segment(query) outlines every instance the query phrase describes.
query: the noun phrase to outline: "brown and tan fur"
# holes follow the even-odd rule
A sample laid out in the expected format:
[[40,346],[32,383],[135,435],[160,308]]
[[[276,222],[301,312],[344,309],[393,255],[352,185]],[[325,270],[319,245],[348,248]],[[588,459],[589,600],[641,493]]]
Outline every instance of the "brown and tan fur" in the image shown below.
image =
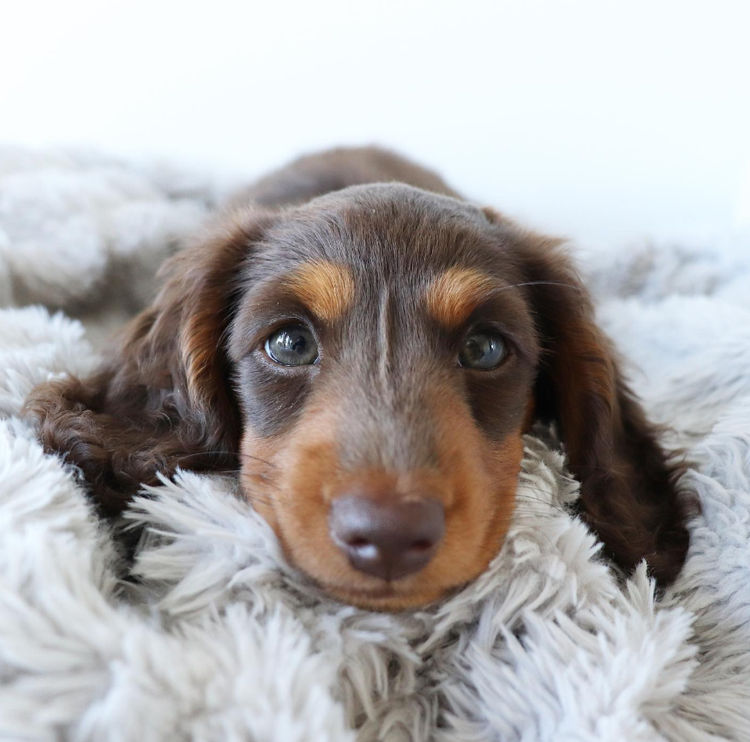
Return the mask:
[[[513,512],[522,452],[521,436],[536,419],[555,424],[572,472],[581,482],[580,513],[603,540],[606,553],[627,571],[644,558],[660,585],[668,584],[680,570],[688,546],[686,498],[676,488],[677,473],[621,375],[611,345],[594,323],[589,296],[558,242],[525,231],[490,210],[480,210],[463,201],[435,174],[379,149],[340,150],[304,158],[259,182],[244,195],[251,203],[231,208],[208,233],[165,265],[163,288],[152,305],[132,321],[114,355],[92,378],[53,381],[36,389],[28,403],[47,451],[58,451],[82,471],[103,515],[118,515],[142,483],[154,483],[157,471],[238,469],[241,491],[275,530],[290,560],[336,597],[369,608],[392,610],[428,603],[477,576],[499,550]],[[354,489],[372,498],[430,496],[443,504],[446,529],[435,556],[418,572],[390,582],[355,570],[330,538],[327,519],[331,502]],[[320,361],[304,367],[274,367],[262,347],[273,330],[291,320],[304,323],[316,334]],[[510,349],[507,359],[491,372],[459,367],[456,358],[461,339],[476,324],[498,328]]]

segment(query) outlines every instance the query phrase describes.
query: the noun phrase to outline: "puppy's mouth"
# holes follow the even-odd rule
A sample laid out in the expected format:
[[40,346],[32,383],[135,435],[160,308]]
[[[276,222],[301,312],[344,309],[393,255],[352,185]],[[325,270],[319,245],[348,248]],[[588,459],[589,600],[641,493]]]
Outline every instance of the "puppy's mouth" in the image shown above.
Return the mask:
[[451,590],[447,587],[442,589],[434,585],[428,590],[423,586],[418,584],[418,574],[394,581],[379,581],[375,584],[367,585],[337,582],[333,583],[315,579],[316,584],[327,594],[336,599],[363,609],[390,612],[417,608],[425,606],[438,600]]
[[381,588],[371,589],[354,588],[349,586],[342,586],[320,585],[324,591],[336,599],[363,609],[389,612],[413,608],[415,604],[411,595],[406,591],[401,591],[389,584]]
[[344,594],[353,599],[370,602],[373,601],[380,601],[392,599],[399,595],[399,591],[390,583],[386,583],[383,587],[377,588],[360,588],[348,586],[337,585],[333,586],[329,585],[320,585],[323,589],[332,594]]

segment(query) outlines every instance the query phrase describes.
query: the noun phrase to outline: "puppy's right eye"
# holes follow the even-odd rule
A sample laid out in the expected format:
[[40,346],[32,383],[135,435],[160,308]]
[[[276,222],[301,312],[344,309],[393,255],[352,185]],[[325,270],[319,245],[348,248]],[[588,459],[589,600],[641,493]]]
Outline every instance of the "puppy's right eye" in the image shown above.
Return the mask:
[[275,362],[286,366],[297,366],[314,364],[318,358],[318,346],[312,333],[308,328],[301,325],[288,325],[276,331],[266,340],[265,347],[266,354]]

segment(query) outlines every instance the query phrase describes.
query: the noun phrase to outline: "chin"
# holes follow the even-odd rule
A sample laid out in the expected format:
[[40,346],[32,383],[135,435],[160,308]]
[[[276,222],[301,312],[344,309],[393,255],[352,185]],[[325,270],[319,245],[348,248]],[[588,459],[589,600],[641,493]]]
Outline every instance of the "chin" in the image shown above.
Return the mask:
[[387,584],[379,588],[370,589],[336,585],[336,586],[321,584],[320,587],[328,594],[340,601],[366,610],[386,612],[396,612],[421,608],[436,602],[453,592],[456,588],[431,588],[418,591],[403,588],[396,582]]

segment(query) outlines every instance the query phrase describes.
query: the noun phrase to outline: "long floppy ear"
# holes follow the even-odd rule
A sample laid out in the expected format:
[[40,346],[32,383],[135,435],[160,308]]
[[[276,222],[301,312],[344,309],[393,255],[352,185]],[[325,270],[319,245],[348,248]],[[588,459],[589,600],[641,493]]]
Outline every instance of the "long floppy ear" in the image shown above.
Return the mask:
[[612,345],[595,323],[589,295],[558,241],[527,234],[521,256],[528,291],[542,345],[542,358],[535,389],[535,417],[556,423],[572,473],[581,481],[580,513],[599,535],[609,556],[628,572],[644,557],[650,572],[661,586],[675,579],[684,561],[689,540],[685,522],[691,506],[689,498],[675,486],[681,470],[659,445],[656,426],[650,424],[637,400],[622,377]]
[[266,214],[252,214],[246,211],[228,215],[205,239],[173,256],[163,267],[164,285],[153,303],[128,325],[112,358],[88,379],[71,378],[45,383],[34,390],[27,401],[25,410],[38,419],[40,436],[46,451],[62,453],[67,461],[80,469],[103,515],[115,515],[124,508],[141,483],[155,483],[157,472],[171,473],[179,464],[192,469],[215,470],[235,467],[241,426],[223,343],[239,288],[239,267],[272,218]]

